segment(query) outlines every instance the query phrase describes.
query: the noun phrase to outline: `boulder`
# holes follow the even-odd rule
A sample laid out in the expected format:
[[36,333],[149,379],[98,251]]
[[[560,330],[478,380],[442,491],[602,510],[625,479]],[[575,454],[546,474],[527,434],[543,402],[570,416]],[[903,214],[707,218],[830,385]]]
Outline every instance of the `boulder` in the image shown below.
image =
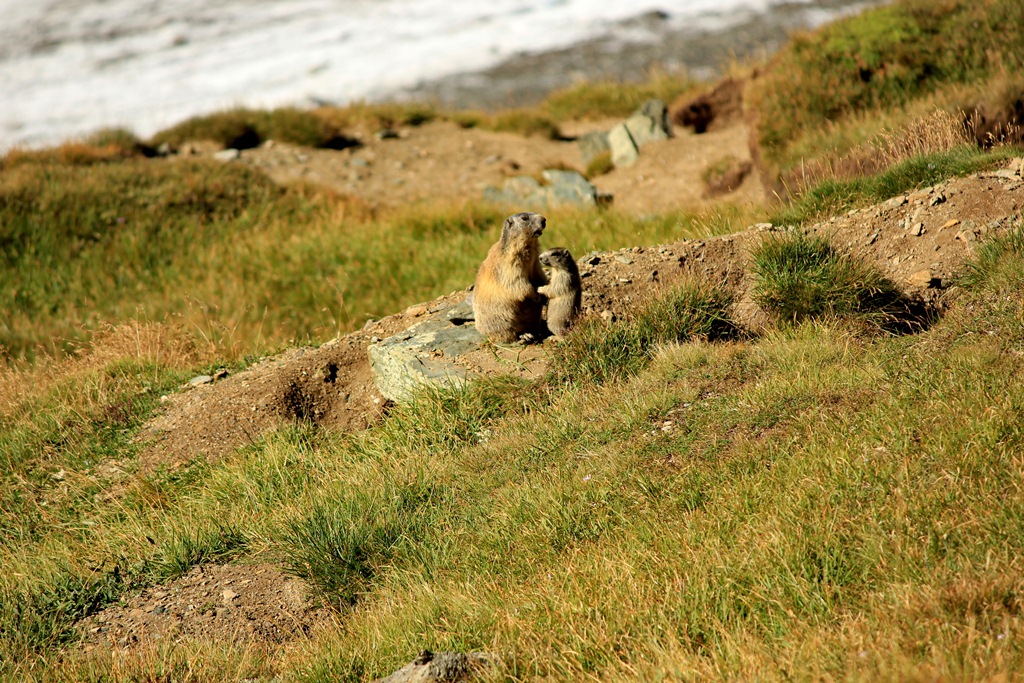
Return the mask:
[[588,166],[594,159],[605,153],[610,151],[609,137],[609,133],[605,131],[598,131],[585,134],[576,139],[580,150],[584,166]]
[[485,199],[500,203],[513,204],[523,209],[542,210],[556,206],[567,205],[593,206],[608,199],[599,196],[596,188],[579,173],[575,171],[550,169],[542,172],[543,184],[530,176],[519,176],[508,179],[501,189],[487,188],[484,193]]
[[437,312],[426,320],[367,348],[376,387],[388,399],[398,402],[407,401],[418,388],[425,384],[440,386],[460,385],[475,376],[457,363],[458,357],[479,348],[485,339],[475,328],[471,302],[467,299],[459,304]]
[[616,126],[609,131],[609,142],[612,162],[615,167],[626,167],[635,163],[639,157],[639,149],[630,132],[625,122]]

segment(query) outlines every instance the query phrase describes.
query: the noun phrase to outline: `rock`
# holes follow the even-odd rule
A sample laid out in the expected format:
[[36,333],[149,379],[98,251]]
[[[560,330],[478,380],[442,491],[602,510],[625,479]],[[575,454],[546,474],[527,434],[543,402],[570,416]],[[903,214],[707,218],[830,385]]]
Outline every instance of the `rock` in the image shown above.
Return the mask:
[[960,240],[966,242],[973,242],[977,240],[977,234],[972,230],[962,230],[956,234],[955,239]]
[[627,265],[631,265],[634,261],[630,258],[622,254],[618,254],[613,258],[619,262]]
[[212,154],[214,159],[225,162],[239,159],[241,155],[240,151],[235,148],[228,148]]
[[944,203],[947,199],[944,193],[938,193],[932,197],[929,203],[930,206],[935,206]]
[[924,224],[920,222],[913,224],[908,233],[913,236],[919,236],[923,234],[924,228]]
[[417,388],[424,384],[444,385],[461,384],[475,375],[454,362],[459,356],[478,349],[486,340],[472,323],[473,319],[472,306],[468,300],[442,311],[400,333],[367,347],[376,387],[388,399],[398,402],[408,401]]
[[213,377],[209,375],[199,375],[189,380],[188,384],[194,387],[199,386],[210,383],[214,381]]
[[614,166],[619,167],[627,167],[635,163],[639,157],[639,149],[625,123],[616,126],[609,131],[609,143],[611,154],[611,159]]
[[649,100],[624,123],[637,147],[642,147],[650,142],[668,139],[671,135],[671,129],[668,119],[667,108],[661,100]]
[[546,187],[549,205],[574,204],[593,206],[597,204],[597,195],[596,188],[579,173],[575,171],[553,170],[546,170],[542,172],[542,177],[549,183]]
[[238,597],[238,593],[230,589],[226,589],[221,592],[222,601],[228,605],[232,604],[233,600]]
[[907,282],[910,286],[920,288],[929,288],[935,286],[937,282],[930,269],[924,269],[914,273],[907,278]]
[[605,131],[598,131],[584,134],[577,139],[577,144],[580,150],[583,162],[585,166],[590,164],[593,160],[602,154],[610,151],[609,138],[609,133]]
[[522,208],[543,210],[554,206],[569,205],[594,206],[598,203],[597,189],[578,172],[553,169],[542,171],[543,184],[529,176],[519,176],[508,179],[500,190],[491,186],[484,191],[485,199],[496,202],[512,204]]
[[897,208],[906,205],[908,202],[908,196],[902,195],[890,199],[885,202],[886,206],[893,208]]
[[452,683],[468,679],[477,669],[495,664],[499,659],[496,655],[476,652],[472,653],[444,652],[435,653],[425,649],[410,663],[386,677],[378,679],[374,683]]

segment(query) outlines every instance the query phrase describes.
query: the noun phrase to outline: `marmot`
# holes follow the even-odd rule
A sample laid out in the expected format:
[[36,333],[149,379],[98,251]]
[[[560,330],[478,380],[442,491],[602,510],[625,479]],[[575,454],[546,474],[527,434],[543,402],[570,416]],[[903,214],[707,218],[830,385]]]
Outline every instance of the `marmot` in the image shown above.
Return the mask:
[[523,334],[540,334],[543,330],[542,313],[544,299],[536,289],[548,282],[539,260],[539,238],[546,226],[546,217],[535,213],[523,212],[510,216],[504,221],[500,240],[491,247],[477,274],[472,297],[476,328],[492,342],[513,343]]
[[582,290],[582,282],[576,262],[571,253],[566,248],[555,248],[543,252],[539,258],[540,262],[550,269],[550,283],[537,290],[548,299],[547,310],[547,326],[552,334],[561,337],[567,333],[581,310]]

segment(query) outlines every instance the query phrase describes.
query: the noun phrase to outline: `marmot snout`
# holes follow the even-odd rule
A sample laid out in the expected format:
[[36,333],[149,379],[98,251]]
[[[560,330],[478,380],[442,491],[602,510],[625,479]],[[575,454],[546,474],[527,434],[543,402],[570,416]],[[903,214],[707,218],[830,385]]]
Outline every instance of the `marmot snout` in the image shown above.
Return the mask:
[[566,248],[555,248],[543,252],[539,258],[542,264],[550,269],[550,283],[539,288],[538,292],[547,297],[547,326],[551,333],[560,337],[565,335],[571,328],[582,307],[582,282],[576,262],[571,253]]
[[538,334],[543,330],[542,312],[545,299],[536,290],[548,282],[539,260],[539,238],[546,226],[546,217],[536,213],[522,212],[508,217],[504,221],[500,240],[491,247],[478,272],[474,286],[473,305],[476,324],[479,331],[492,341],[504,343],[515,342],[523,333]]

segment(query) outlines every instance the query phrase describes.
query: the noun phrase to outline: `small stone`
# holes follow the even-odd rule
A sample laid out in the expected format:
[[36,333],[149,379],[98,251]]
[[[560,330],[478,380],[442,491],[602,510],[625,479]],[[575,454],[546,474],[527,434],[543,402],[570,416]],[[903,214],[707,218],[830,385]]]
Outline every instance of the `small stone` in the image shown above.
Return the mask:
[[935,206],[944,203],[947,199],[945,193],[938,193],[932,197],[929,203],[930,206]]
[[620,254],[615,255],[615,260],[619,262],[630,266],[633,262],[633,260],[627,256]]
[[972,242],[976,241],[977,237],[976,232],[969,230],[962,230],[956,234],[955,239],[960,240],[966,242]]
[[219,161],[226,162],[239,159],[241,155],[240,150],[233,148],[227,148],[213,154],[213,158]]
[[601,312],[600,316],[605,322],[609,324],[613,323],[617,319],[612,311],[606,309]]
[[888,200],[885,204],[889,207],[895,208],[900,207],[908,203],[908,197],[904,195],[901,195]]
[[195,387],[207,384],[213,382],[214,378],[209,375],[199,375],[189,380],[188,385]]
[[961,222],[960,221],[956,219],[952,219],[943,224],[942,229],[946,229],[957,225]]
[[924,231],[924,223],[919,222],[910,227],[909,234],[913,236],[920,236]]
[[928,288],[933,286],[935,279],[930,269],[924,269],[914,273],[907,278],[908,284],[914,287],[924,288]]
[[225,604],[231,604],[234,599],[238,597],[238,593],[230,589],[224,589],[221,594],[222,599]]

